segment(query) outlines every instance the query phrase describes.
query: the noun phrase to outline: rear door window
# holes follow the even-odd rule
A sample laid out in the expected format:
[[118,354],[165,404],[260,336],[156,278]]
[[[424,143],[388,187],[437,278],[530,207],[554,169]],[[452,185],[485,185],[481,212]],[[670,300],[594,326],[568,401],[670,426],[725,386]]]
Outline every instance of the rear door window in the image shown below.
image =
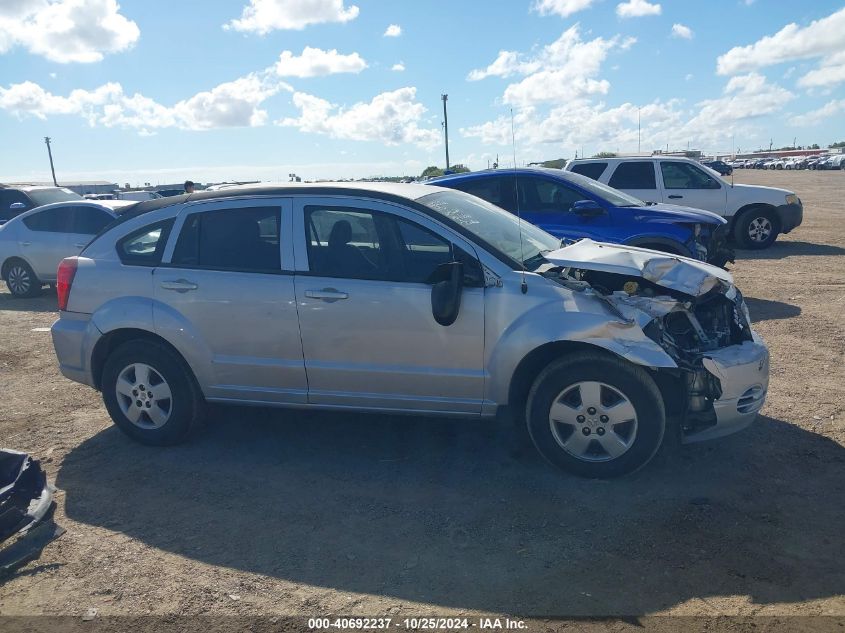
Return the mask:
[[65,207],[60,208],[56,208],[34,213],[23,219],[23,222],[28,229],[39,232],[45,232],[66,233],[70,231],[72,214],[71,209]]
[[652,161],[632,161],[619,163],[608,184],[612,187],[618,189],[649,190],[653,190],[657,188],[656,182],[655,169]]
[[280,243],[280,207],[243,207],[201,212],[188,215],[182,227],[171,261],[174,266],[230,271],[276,273],[281,270]]
[[585,176],[594,180],[598,180],[607,168],[608,163],[604,162],[592,162],[588,163],[575,163],[570,171]]
[[553,213],[567,212],[575,202],[583,200],[587,197],[576,189],[555,181],[532,177],[519,180],[519,188],[526,187],[525,198],[526,204],[525,210]]
[[489,177],[468,179],[449,186],[482,199],[501,208],[512,212],[516,210],[515,179],[512,175],[502,175]]

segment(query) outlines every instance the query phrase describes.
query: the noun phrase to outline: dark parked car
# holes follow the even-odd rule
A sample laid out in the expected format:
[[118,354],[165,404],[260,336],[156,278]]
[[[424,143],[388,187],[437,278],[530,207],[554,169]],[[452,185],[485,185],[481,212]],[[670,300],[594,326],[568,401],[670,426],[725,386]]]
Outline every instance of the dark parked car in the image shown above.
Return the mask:
[[[704,210],[665,204],[648,204],[637,198],[580,174],[555,169],[526,168],[522,169],[501,169],[445,176],[430,180],[427,184],[457,189],[476,196],[514,213],[519,209],[522,218],[561,239],[576,240],[584,238],[657,250],[699,259],[720,266],[733,260],[733,252],[726,244],[726,221],[718,215]],[[519,192],[519,202],[517,206],[517,187]]]
[[30,209],[52,203],[76,200],[84,200],[81,196],[66,188],[41,186],[10,186],[0,185],[0,225]]
[[713,161],[703,161],[702,164],[716,171],[721,175],[731,175],[733,172],[733,167],[723,161],[719,160]]

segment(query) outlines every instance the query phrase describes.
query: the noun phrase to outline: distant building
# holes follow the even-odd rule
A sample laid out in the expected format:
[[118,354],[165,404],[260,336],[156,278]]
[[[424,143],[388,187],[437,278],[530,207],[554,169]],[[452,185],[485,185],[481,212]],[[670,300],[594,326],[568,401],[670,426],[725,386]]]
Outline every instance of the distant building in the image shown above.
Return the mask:
[[[105,181],[69,181],[59,180],[59,186],[69,189],[81,195],[92,194],[111,193],[119,188],[117,183]],[[54,186],[54,182],[38,181],[7,183],[5,184],[12,185]]]

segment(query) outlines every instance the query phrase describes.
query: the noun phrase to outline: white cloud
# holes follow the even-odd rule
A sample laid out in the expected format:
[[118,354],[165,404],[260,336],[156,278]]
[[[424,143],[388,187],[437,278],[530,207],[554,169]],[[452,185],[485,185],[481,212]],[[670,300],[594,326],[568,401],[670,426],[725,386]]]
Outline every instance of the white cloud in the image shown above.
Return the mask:
[[59,63],[90,63],[102,60],[105,54],[119,52],[132,48],[139,38],[140,31],[136,23],[119,13],[120,7],[115,0],[4,0],[0,7],[0,55],[17,46],[22,46],[32,53]]
[[809,72],[798,80],[798,85],[805,88],[826,88],[840,83],[845,82],[845,51],[825,58],[820,64],[818,68]]
[[276,121],[278,125],[296,128],[303,132],[326,135],[338,139],[381,142],[390,145],[409,143],[425,148],[432,148],[441,142],[439,130],[423,128],[419,125],[427,108],[416,101],[416,87],[407,87],[377,95],[369,102],[359,102],[348,108],[344,108],[316,96],[296,91],[293,96],[293,104],[300,112],[298,117],[289,117]]
[[[638,109],[642,128],[640,135],[643,149],[690,144],[694,147],[705,147],[730,141],[732,132],[753,134],[755,118],[779,112],[795,95],[781,87],[770,83],[760,74],[752,74],[732,78],[727,84],[721,97],[700,102],[692,112],[686,110],[680,100],[656,101],[639,107],[630,103],[609,107],[588,97],[563,100],[546,109],[533,106],[522,108],[514,114],[517,142],[541,155],[546,151],[542,147],[547,144],[573,149],[585,144],[598,149],[636,149],[638,144]],[[487,145],[510,146],[510,116],[502,116],[494,120],[460,129],[462,136],[479,139]]]
[[795,95],[778,85],[769,83],[765,77],[757,73],[731,77],[724,89],[722,97],[698,102],[699,112],[686,123],[680,134],[699,138],[712,139],[733,126],[753,119],[780,111]]
[[845,99],[839,99],[830,101],[820,108],[801,115],[794,116],[789,119],[790,124],[803,127],[814,126],[824,123],[834,117],[838,117],[841,113],[845,112]]
[[345,6],[345,0],[250,0],[250,4],[244,7],[240,19],[231,20],[224,28],[265,34],[275,30],[300,30],[313,24],[337,22],[344,23],[355,19],[359,14],[359,9],[356,5]]
[[674,23],[671,30],[673,37],[685,39],[692,39],[694,35],[692,30],[689,27],[679,23]]
[[44,119],[51,115],[76,115],[85,119],[91,126],[136,128],[143,134],[155,129],[172,127],[191,130],[202,130],[225,127],[253,127],[266,124],[268,113],[260,107],[264,101],[281,90],[292,90],[282,82],[271,82],[254,73],[232,81],[223,83],[208,91],[200,92],[169,107],[140,94],[127,95],[119,83],[107,83],[93,90],[74,89],[67,97],[52,94],[33,82],[26,82],[11,85],[7,88],[0,87],[0,107],[21,119],[29,116]]
[[335,49],[327,51],[317,48],[305,47],[300,56],[295,56],[292,51],[283,51],[278,62],[274,65],[274,71],[278,76],[303,78],[341,73],[359,73],[367,67],[365,60],[356,52],[347,55],[341,54]]
[[690,73],[689,73],[685,75],[685,81],[689,81],[693,79],[694,77],[694,75]]
[[658,3],[651,3],[646,0],[628,0],[618,4],[616,8],[616,15],[622,18],[640,17],[654,15],[660,15],[662,11],[662,6]]
[[717,59],[717,73],[724,75],[730,75],[757,69],[793,60],[813,58],[839,53],[845,49],[845,7],[827,17],[811,22],[807,27],[801,27],[794,23],[788,24],[774,35],[764,37],[751,45],[734,47]]
[[532,6],[532,9],[542,15],[554,14],[564,18],[575,13],[589,8],[596,0],[536,0]]
[[388,26],[383,35],[385,37],[398,37],[402,34],[402,30],[400,26],[396,24],[392,24]]
[[405,70],[405,66],[403,62],[400,62],[395,64],[391,67],[391,71],[402,72]]
[[477,81],[491,76],[506,77],[521,75],[525,78],[506,87],[503,97],[505,103],[523,106],[540,103],[574,99],[587,94],[605,94],[611,86],[607,80],[596,78],[609,52],[615,49],[625,50],[634,44],[636,39],[617,36],[607,39],[599,37],[585,42],[581,38],[578,24],[568,29],[554,42],[545,46],[532,56],[510,51],[500,51],[496,59],[486,69],[477,69],[470,72],[467,79],[471,81]]

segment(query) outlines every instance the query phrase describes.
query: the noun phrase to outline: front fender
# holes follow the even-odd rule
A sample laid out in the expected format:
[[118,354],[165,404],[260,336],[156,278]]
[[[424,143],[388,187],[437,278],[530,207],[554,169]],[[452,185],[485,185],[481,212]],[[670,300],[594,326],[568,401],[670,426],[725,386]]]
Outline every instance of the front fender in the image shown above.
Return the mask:
[[651,319],[645,316],[642,323],[628,321],[620,315],[615,314],[606,303],[595,295],[574,291],[563,296],[562,300],[550,301],[527,310],[507,327],[493,344],[487,359],[489,378],[486,398],[500,404],[508,402],[510,382],[520,362],[535,350],[550,343],[568,342],[591,345],[605,350],[632,363],[650,368],[677,368],[675,361],[656,343],[646,336],[641,328]]

